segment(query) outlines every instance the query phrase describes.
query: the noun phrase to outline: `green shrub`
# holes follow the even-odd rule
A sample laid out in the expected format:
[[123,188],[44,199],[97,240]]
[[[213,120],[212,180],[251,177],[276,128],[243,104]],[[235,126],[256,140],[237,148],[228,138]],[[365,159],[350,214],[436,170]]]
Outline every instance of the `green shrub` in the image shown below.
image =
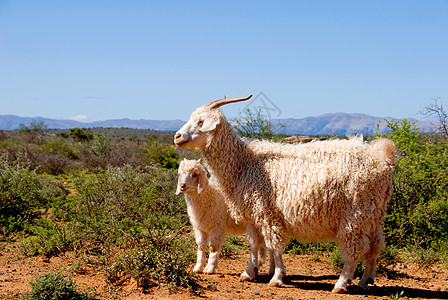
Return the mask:
[[149,148],[143,148],[141,152],[147,155],[147,163],[152,164],[156,164],[168,169],[177,169],[179,165],[178,161],[178,157],[174,148],[160,144],[154,141]]
[[44,176],[40,176],[21,164],[8,162],[5,157],[0,156],[0,234],[7,236],[15,232],[23,230],[37,218],[41,212],[39,209],[46,209],[51,207],[52,203],[58,203],[64,200],[66,196],[65,190]]
[[55,154],[59,153],[64,155],[65,156],[70,159],[78,159],[77,150],[69,143],[61,139],[56,137],[52,137],[52,138],[46,140],[42,147],[47,152],[51,154]]
[[[189,290],[193,293],[198,293],[201,289],[199,284],[200,278],[196,275],[188,271],[190,265],[194,260],[192,255],[185,255],[186,251],[191,253],[192,243],[184,243],[187,241],[181,240],[175,240],[169,237],[165,237],[155,243],[154,239],[144,245],[134,249],[128,254],[123,255],[106,268],[106,279],[110,284],[119,285],[131,278],[135,279],[138,286],[145,290],[162,284],[167,285],[170,290],[174,291],[178,288],[184,288]],[[184,249],[189,244],[190,249]]]
[[90,129],[71,128],[70,130],[70,134],[65,133],[66,138],[67,137],[70,136],[74,138],[75,141],[82,142],[87,142],[93,139],[93,134]]
[[78,233],[71,231],[67,226],[57,225],[55,223],[43,218],[37,220],[36,224],[28,226],[28,231],[31,235],[21,241],[20,246],[23,253],[28,256],[43,255],[50,257],[71,249],[75,248],[75,245],[81,244],[82,239],[78,235]]
[[415,248],[411,250],[409,261],[416,263],[420,268],[425,269],[436,263],[440,262],[442,257],[440,253],[432,248],[428,249]]
[[40,276],[34,281],[30,283],[32,288],[31,291],[21,296],[20,300],[84,300],[93,299],[86,293],[77,291],[77,286],[71,279],[67,279],[59,272],[54,272],[52,273],[48,273]]
[[401,247],[416,246],[424,249],[437,247],[438,243],[448,241],[448,191],[448,144],[446,140],[432,141],[419,134],[418,127],[406,120],[388,121],[387,126],[391,132],[387,136],[395,142],[399,155],[394,172],[394,180],[393,193],[388,206],[388,214],[385,221],[386,240],[389,244]]
[[84,238],[106,246],[113,245],[121,246],[138,244],[141,239],[149,234],[154,235],[157,231],[159,235],[171,234],[173,230],[178,230],[186,224],[185,205],[180,196],[175,196],[176,178],[175,172],[156,167],[148,167],[145,173],[137,169],[126,166],[121,168],[110,168],[105,171],[99,170],[91,177],[83,177],[75,180],[77,195],[71,207],[66,207],[74,231],[84,233]]

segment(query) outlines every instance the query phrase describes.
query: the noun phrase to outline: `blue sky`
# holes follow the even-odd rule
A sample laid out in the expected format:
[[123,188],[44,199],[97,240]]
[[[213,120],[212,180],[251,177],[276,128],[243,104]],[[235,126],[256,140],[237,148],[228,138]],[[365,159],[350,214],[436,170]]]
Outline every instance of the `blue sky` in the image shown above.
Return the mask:
[[[281,118],[299,118],[337,112],[362,113],[378,116],[423,118],[417,113],[437,96],[448,106],[448,0],[404,1],[193,1],[38,0],[0,0],[0,115],[9,114],[89,121],[120,118],[141,119],[186,119],[197,106],[221,97],[241,97],[262,92],[282,111]],[[230,116],[235,116],[245,105],[236,103],[223,109]]]

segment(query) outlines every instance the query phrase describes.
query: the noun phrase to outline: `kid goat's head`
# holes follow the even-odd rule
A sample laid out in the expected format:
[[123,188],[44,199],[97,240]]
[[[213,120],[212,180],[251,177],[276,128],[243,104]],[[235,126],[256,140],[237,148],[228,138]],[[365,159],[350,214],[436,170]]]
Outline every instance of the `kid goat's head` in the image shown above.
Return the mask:
[[251,94],[250,96],[243,98],[223,99],[215,100],[205,105],[198,107],[191,115],[189,120],[175,135],[174,142],[178,147],[185,148],[193,148],[203,149],[207,143],[207,136],[214,132],[221,122],[225,120],[224,116],[219,109],[222,105],[249,100],[252,96]]
[[202,165],[198,161],[194,160],[190,160],[184,159],[180,164],[178,171],[178,183],[176,193],[177,195],[181,192],[188,193],[192,193],[196,192],[200,194],[204,193],[207,188],[209,183],[208,181],[206,172]]

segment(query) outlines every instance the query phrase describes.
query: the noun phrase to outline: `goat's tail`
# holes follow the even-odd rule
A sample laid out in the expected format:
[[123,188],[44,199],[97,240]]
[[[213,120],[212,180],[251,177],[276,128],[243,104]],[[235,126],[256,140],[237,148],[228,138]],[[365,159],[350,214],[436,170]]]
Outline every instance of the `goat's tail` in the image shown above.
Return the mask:
[[397,156],[396,151],[397,153],[396,147],[393,141],[389,139],[385,138],[381,138],[374,140],[371,144],[370,152],[376,157],[381,160],[385,160],[388,164],[392,166],[395,165],[396,160]]

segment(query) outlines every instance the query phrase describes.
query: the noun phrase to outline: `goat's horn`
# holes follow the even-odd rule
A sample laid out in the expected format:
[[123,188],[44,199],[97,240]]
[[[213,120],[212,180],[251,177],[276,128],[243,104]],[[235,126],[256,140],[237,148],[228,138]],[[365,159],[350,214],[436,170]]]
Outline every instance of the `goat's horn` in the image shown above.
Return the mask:
[[245,101],[251,98],[253,96],[251,95],[247,96],[249,97],[241,98],[236,98],[226,99],[225,95],[224,97],[225,98],[212,101],[211,102],[207,104],[207,107],[211,109],[215,109],[220,107],[226,104],[238,102]]

